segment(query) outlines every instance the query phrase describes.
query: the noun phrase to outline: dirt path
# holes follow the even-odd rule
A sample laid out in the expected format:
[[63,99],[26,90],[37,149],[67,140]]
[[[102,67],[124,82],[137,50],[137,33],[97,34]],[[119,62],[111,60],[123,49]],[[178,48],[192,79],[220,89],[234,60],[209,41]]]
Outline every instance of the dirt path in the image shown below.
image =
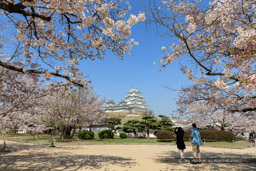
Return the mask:
[[[0,155],[0,171],[17,170],[65,170],[69,171],[86,170],[91,170],[96,171],[100,170],[109,171],[123,171],[127,170],[132,171],[148,171],[191,170],[256,170],[256,163],[203,163],[194,165],[189,163],[177,163],[179,154],[175,145],[66,145],[56,144],[57,148],[53,148],[43,145],[33,145],[28,143],[12,142],[8,141],[7,145],[17,149],[15,152],[3,155]],[[229,149],[219,148],[201,147],[202,158],[256,158],[256,148],[240,149]],[[185,157],[192,158],[192,153],[191,146],[187,146],[185,153]],[[0,139],[0,145],[2,142]]]

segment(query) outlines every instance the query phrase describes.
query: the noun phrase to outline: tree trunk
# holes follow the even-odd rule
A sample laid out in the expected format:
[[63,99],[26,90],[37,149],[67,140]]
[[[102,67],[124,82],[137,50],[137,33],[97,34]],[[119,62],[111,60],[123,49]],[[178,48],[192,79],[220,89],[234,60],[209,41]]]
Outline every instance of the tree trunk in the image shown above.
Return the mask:
[[149,138],[149,133],[150,129],[148,129],[147,132],[147,138]]
[[136,130],[133,130],[134,136],[134,137],[138,137],[137,136]]
[[18,127],[16,125],[14,128],[14,136],[17,136],[18,134]]
[[70,138],[72,139],[76,131],[76,127],[74,127]]
[[82,127],[80,125],[79,128],[78,134],[82,131]]
[[71,136],[72,126],[69,125],[69,126],[64,127],[62,131],[61,137],[62,141],[64,139],[71,139]]
[[66,132],[64,136],[64,139],[71,139],[71,134],[72,128],[73,127],[69,126],[66,128]]

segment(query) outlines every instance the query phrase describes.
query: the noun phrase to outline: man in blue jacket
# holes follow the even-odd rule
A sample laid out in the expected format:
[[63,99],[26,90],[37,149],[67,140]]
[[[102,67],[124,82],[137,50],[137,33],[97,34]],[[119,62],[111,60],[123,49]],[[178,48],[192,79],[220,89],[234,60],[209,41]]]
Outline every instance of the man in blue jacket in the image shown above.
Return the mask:
[[201,158],[200,149],[199,147],[203,144],[201,138],[199,130],[197,128],[195,123],[193,123],[192,126],[191,134],[192,142],[192,146],[193,154],[194,158],[199,159]]

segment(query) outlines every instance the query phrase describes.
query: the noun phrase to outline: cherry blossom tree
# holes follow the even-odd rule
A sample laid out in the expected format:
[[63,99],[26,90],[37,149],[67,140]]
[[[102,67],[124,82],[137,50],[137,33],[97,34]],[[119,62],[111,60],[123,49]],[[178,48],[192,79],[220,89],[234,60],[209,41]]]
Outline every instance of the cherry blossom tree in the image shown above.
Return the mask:
[[190,123],[197,123],[199,127],[207,127],[209,126],[221,130],[226,130],[235,133],[247,132],[251,130],[255,124],[255,120],[253,116],[253,112],[237,112],[237,108],[246,105],[250,105],[250,103],[246,103],[242,100],[237,99],[239,96],[233,91],[231,95],[223,91],[217,91],[213,93],[211,88],[203,88],[199,85],[194,85],[193,87],[181,89],[183,90],[179,92],[179,99],[177,100],[178,110],[179,114],[186,117],[186,121]]
[[163,46],[162,49],[164,56],[160,61],[161,67],[160,71],[175,61],[180,61],[181,71],[195,84],[191,87],[186,87],[181,90],[177,102],[179,106],[178,110],[182,113],[189,108],[191,112],[201,113],[206,112],[208,116],[214,117],[217,119],[226,118],[226,123],[221,126],[222,127],[229,122],[237,123],[237,121],[246,120],[238,117],[253,115],[256,110],[255,99],[255,72],[255,39],[256,32],[255,21],[255,1],[247,0],[214,0],[205,2],[200,0],[185,1],[183,0],[162,0],[159,5],[155,0],[151,1],[148,9],[149,13],[148,20],[151,24],[155,24],[159,28],[159,32],[166,37],[170,37],[175,43]]
[[[131,8],[128,1],[125,2],[113,0],[0,0],[0,15],[1,19],[0,28],[0,94],[0,106],[1,110],[0,115],[1,122],[4,122],[7,128],[13,129],[17,127],[25,127],[31,131],[39,132],[46,128],[39,123],[42,116],[36,114],[42,110],[42,101],[46,95],[52,99],[51,93],[58,91],[59,86],[43,87],[43,80],[41,76],[48,80],[53,80],[52,77],[59,77],[65,79],[74,84],[81,87],[87,87],[90,82],[83,74],[79,72],[79,64],[85,60],[93,60],[98,59],[103,60],[108,51],[113,52],[118,58],[123,59],[125,53],[132,53],[132,46],[139,44],[132,39],[128,39],[131,33],[131,27],[140,22],[145,20],[145,13],[133,14],[129,12]],[[88,123],[94,124],[98,116],[104,113],[97,105],[102,103],[97,101],[95,96],[89,106],[87,103],[87,109]],[[33,118],[35,123],[30,125],[22,121],[26,121]],[[72,102],[68,103],[72,106]]]
[[42,115],[39,115],[39,110],[37,113],[36,110],[33,108],[29,108],[29,111],[25,111],[13,112],[8,115],[4,117],[0,117],[0,119],[2,122],[2,127],[0,128],[0,132],[7,132],[10,130],[14,131],[15,136],[16,135],[18,134],[18,130],[22,130],[25,131],[24,133],[30,134],[34,136],[38,136],[40,134],[45,132],[45,131],[53,129],[53,128],[48,126],[48,125],[43,124],[42,119],[43,118]]
[[99,100],[99,96],[96,96],[92,89],[85,90],[81,90],[69,89],[69,87],[60,87],[60,89],[54,93],[44,98],[44,102],[43,104],[44,108],[42,116],[43,123],[53,128],[59,129],[61,133],[61,139],[69,139],[73,137],[75,132],[77,128],[89,126],[92,124],[104,123],[105,119],[107,118],[107,114],[101,109],[101,105],[104,103],[104,99]]
[[[72,138],[77,128],[89,127],[96,124],[103,123],[108,115],[101,109],[101,105],[104,103],[104,99],[99,100],[99,96],[96,96],[94,91],[90,88],[86,90],[82,88],[78,90],[69,83],[58,82],[56,83],[51,83],[46,86],[37,87],[34,93],[30,92],[31,88],[27,88],[25,82],[20,81],[23,79],[17,79],[21,82],[18,82],[16,88],[24,86],[19,97],[15,96],[4,96],[14,101],[9,102],[8,99],[1,108],[8,111],[0,115],[0,121],[1,125],[0,130],[2,132],[7,132],[10,130],[17,132],[18,129],[24,130],[28,133],[35,135],[51,130],[59,130],[61,133],[61,138]],[[22,98],[26,97],[27,93],[32,96],[21,102],[20,101]]]
[[[42,123],[42,115],[45,114],[41,112],[45,106],[43,106],[42,100],[54,92],[58,91],[62,87],[66,85],[60,82],[44,84],[40,81],[34,82],[34,80],[27,76],[16,71],[9,70],[1,67],[0,70],[0,110],[1,108],[0,117],[1,126],[0,131],[3,132],[7,132],[12,129],[16,135],[18,129],[22,129],[27,131],[27,133],[36,134],[41,133],[49,128]],[[31,73],[32,77],[36,74]]]
[[18,129],[25,129],[31,133],[37,133],[42,131],[43,125],[38,123],[42,122],[38,116],[35,111],[39,104],[39,100],[49,94],[50,91],[46,91],[45,87],[39,84],[41,82],[35,82],[30,78],[26,76],[15,71],[9,70],[1,67],[0,70],[0,119],[1,125],[0,132],[7,132],[12,129],[16,135]]
[[255,101],[249,98],[244,98],[247,93],[244,90],[232,88],[229,88],[228,91],[219,89],[214,85],[214,82],[209,82],[206,84],[196,84],[181,89],[178,93],[176,101],[177,107],[177,113],[187,122],[181,124],[185,124],[196,122],[199,127],[205,127],[210,126],[222,130],[226,130],[231,131],[235,133],[248,131],[254,128],[256,119],[255,118],[254,111],[247,111],[255,105]]
[[53,92],[58,91],[59,87],[64,86],[60,83],[53,83],[46,86],[39,85],[35,82],[27,77],[15,71],[11,71],[3,68],[1,68],[0,85],[1,83],[1,92],[0,96],[1,100],[0,110],[1,108],[0,118],[1,126],[0,131],[5,132],[10,130],[14,130],[17,134],[17,130],[20,129],[26,130],[27,132],[32,134],[41,133],[47,129],[45,125],[43,125],[41,121],[42,115],[41,111],[43,106],[42,103],[43,98],[50,95]]
[[30,78],[18,73],[19,72],[8,70],[9,69],[0,68],[0,110],[1,108],[0,116],[5,116],[9,114],[9,113],[22,111],[27,109],[36,105],[37,99],[38,99],[48,94],[44,87],[40,88],[40,84],[36,83],[31,79]]
[[128,39],[131,33],[131,27],[141,21],[145,20],[145,13],[133,14],[129,13],[130,6],[128,1],[124,2],[115,0],[2,0],[0,3],[0,13],[1,19],[0,28],[1,32],[0,39],[0,66],[7,69],[31,76],[34,81],[37,81],[40,75],[44,77],[48,80],[53,76],[63,78],[81,87],[86,86],[91,82],[79,71],[78,65],[82,61],[88,59],[92,60],[99,59],[103,60],[108,50],[112,52],[122,59],[125,53],[132,53],[131,46],[139,44],[132,39]]

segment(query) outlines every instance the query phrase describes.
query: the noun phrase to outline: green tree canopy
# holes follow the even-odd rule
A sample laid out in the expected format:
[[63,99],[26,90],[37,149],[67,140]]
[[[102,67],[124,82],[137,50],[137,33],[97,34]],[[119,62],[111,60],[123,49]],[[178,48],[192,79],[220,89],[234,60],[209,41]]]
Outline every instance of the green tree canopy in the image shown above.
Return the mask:
[[119,127],[116,127],[121,124],[121,119],[119,118],[107,118],[106,120],[107,126],[110,130],[116,132]]

